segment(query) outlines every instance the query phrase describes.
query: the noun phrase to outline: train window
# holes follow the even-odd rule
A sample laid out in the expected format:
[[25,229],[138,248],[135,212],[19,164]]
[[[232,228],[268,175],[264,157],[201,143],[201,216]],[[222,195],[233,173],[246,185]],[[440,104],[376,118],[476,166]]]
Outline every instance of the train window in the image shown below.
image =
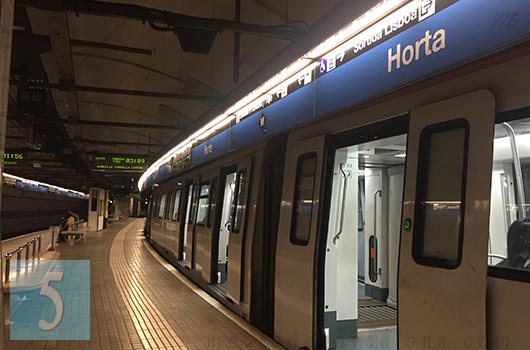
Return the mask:
[[436,125],[424,129],[420,138],[418,169],[418,184],[413,242],[413,257],[420,264],[445,268],[456,268],[460,263],[461,258],[464,212],[465,185],[467,169],[467,148],[469,131],[467,121],[461,119]]
[[236,180],[236,198],[234,198],[233,207],[234,218],[234,222],[232,232],[238,233],[240,229],[242,218],[243,220],[246,210],[246,204],[247,196],[246,189],[247,173],[246,169],[244,169],[239,171]]
[[180,202],[181,190],[179,189],[175,191],[174,202],[172,214],[172,220],[178,222],[179,220],[179,216]]
[[213,218],[215,214],[216,206],[217,185],[217,178],[215,178],[211,181],[210,196],[210,207],[208,213],[207,227],[209,228],[211,227],[213,222]]
[[205,183],[207,184],[201,184],[200,189],[198,201],[198,207],[197,211],[196,224],[199,225],[204,226],[206,222],[208,216],[209,202],[209,184]]
[[495,125],[494,150],[492,169],[490,221],[490,231],[488,251],[488,264],[502,269],[493,269],[500,272],[517,271],[530,271],[530,118],[526,118]]
[[314,194],[316,169],[317,157],[315,153],[309,153],[300,156],[297,163],[296,177],[296,181],[294,197],[290,239],[292,244],[301,245],[305,245],[309,242],[312,217],[313,205],[315,201]]
[[159,218],[163,218],[164,216],[165,211],[166,207],[166,200],[167,194],[165,193],[163,193],[160,198],[160,201],[158,215]]
[[166,209],[164,213],[164,217],[165,219],[169,219],[170,218],[170,214],[172,210],[174,196],[173,192],[169,192],[169,193],[166,199]]
[[157,216],[158,212],[158,196],[153,196],[152,199],[152,210],[151,215],[154,219]]

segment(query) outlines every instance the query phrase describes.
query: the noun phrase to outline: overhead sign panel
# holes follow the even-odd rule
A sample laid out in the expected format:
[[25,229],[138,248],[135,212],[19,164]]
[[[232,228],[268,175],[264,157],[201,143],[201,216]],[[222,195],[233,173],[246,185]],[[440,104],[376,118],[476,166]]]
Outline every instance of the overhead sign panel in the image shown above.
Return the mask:
[[93,162],[93,170],[106,171],[144,171],[147,163],[147,159],[143,156],[131,155],[95,155]]
[[3,155],[4,165],[5,166],[7,166],[14,167],[23,165],[24,161],[26,157],[25,153],[20,151],[14,150],[6,150]]

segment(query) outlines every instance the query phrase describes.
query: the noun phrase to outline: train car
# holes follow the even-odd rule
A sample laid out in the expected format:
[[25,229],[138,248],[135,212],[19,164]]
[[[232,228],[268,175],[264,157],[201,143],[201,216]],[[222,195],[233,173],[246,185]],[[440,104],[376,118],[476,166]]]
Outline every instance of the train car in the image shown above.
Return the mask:
[[530,138],[530,5],[524,0],[423,0],[419,1],[383,1],[252,92],[174,148],[150,167],[140,180],[141,191],[150,201],[146,232],[154,246],[181,271],[229,307],[286,348],[391,349],[525,349],[528,345],[527,327],[530,318]]
[[0,227],[2,239],[11,238],[20,235],[30,233],[41,230],[48,229],[50,225],[59,225],[68,210],[72,210],[80,215],[82,219],[87,220],[86,214],[88,209],[88,200],[85,194],[76,191],[70,190],[4,173],[3,176],[4,185],[2,190],[1,223]]

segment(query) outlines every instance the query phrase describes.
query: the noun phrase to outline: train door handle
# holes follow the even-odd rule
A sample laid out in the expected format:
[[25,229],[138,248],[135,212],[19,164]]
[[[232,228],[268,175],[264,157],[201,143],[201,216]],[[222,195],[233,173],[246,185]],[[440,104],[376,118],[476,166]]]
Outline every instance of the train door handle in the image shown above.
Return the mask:
[[372,282],[376,282],[378,280],[378,276],[382,274],[382,271],[378,263],[378,249],[377,226],[377,198],[382,198],[382,191],[383,190],[379,189],[374,192],[374,216],[373,235],[369,239],[369,277]]

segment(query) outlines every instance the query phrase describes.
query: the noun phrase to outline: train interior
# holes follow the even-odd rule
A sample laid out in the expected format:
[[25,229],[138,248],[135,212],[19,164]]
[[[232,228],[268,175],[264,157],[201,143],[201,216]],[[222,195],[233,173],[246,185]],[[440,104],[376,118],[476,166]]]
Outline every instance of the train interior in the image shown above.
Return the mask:
[[217,285],[221,291],[226,292],[226,288],[228,260],[228,248],[230,236],[231,214],[232,216],[233,203],[235,195],[236,179],[236,172],[233,172],[226,175],[225,180],[222,198],[221,209],[221,219],[219,222],[219,237],[217,263]]
[[193,219],[193,212],[192,203],[194,202],[193,197],[195,190],[195,184],[189,184],[187,188],[187,193],[186,208],[184,220],[184,228],[182,236],[183,241],[182,246],[182,259],[184,262],[185,266],[191,267],[191,254],[189,254],[191,250],[188,248],[188,244],[191,243],[191,238],[189,233],[192,229]]
[[384,335],[390,343],[396,343],[397,287],[397,273],[401,208],[406,150],[406,135],[397,136],[337,149],[335,154],[334,173],[327,245],[325,288],[325,326],[329,348],[352,349],[364,346],[364,340],[369,335],[373,337],[374,333]]
[[530,118],[526,118],[495,125],[494,152],[491,188],[490,231],[488,255],[488,264],[494,266],[530,269],[530,141]]

